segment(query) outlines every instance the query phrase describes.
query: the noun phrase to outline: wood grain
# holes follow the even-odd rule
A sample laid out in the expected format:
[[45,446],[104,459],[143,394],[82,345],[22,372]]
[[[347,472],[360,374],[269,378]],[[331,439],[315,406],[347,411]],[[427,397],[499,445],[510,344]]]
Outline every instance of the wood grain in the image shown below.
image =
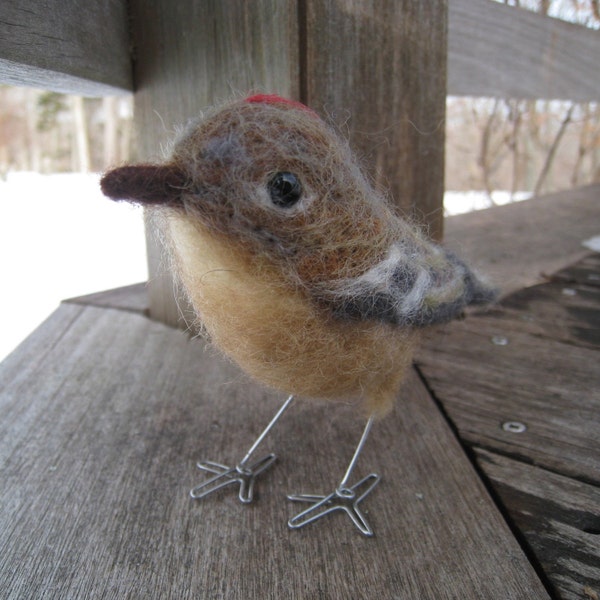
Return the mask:
[[[556,273],[546,283],[523,289],[506,297],[496,309],[471,316],[464,321],[450,324],[431,336],[418,358],[419,368],[431,389],[454,424],[462,441],[473,449],[482,470],[520,535],[527,543],[559,599],[592,598],[599,593],[600,517],[598,506],[600,483],[600,419],[598,408],[600,381],[598,366],[600,359],[600,254],[589,254],[577,263]],[[519,428],[502,426],[511,422]]]
[[475,451],[477,459],[509,513],[513,521],[553,585],[555,594],[563,600],[590,599],[600,591],[600,487],[593,486],[479,449]]
[[0,507],[0,584],[4,598],[264,598],[499,598],[526,599],[547,597],[544,590],[420,381],[411,375],[395,412],[377,425],[357,467],[356,477],[376,468],[384,477],[380,487],[364,502],[377,537],[362,538],[341,513],[301,531],[289,531],[285,523],[297,508],[285,501],[284,492],[325,491],[340,478],[363,425],[352,407],[302,402],[292,408],[265,443],[264,451],[277,449],[280,463],[259,482],[259,502],[245,507],[231,493],[194,503],[187,491],[202,479],[193,462],[201,458],[236,462],[279,405],[281,398],[256,386],[197,339],[132,312],[65,304],[0,367],[0,448],[2,481]]
[[112,308],[131,311],[143,314],[148,314],[148,300],[147,283],[139,283],[118,288],[72,298],[64,301],[70,303],[108,308]]
[[138,134],[139,159],[161,159],[161,149],[170,142],[177,129],[183,127],[208,107],[250,90],[263,91],[298,98],[298,40],[296,3],[292,1],[259,0],[255,2],[206,0],[201,2],[186,0],[174,4],[165,0],[141,1],[134,0],[131,4],[133,29],[136,46],[135,81],[135,121]]
[[[599,458],[600,442],[597,435],[600,425],[597,407],[597,392],[600,387],[600,373],[597,368],[600,357],[598,350],[537,336],[528,330],[526,322],[494,314],[470,318],[439,331],[431,337],[424,351],[419,355],[418,362],[427,381],[457,426],[460,437],[468,443],[497,451],[569,476],[600,484]],[[522,435],[503,431],[502,424],[509,421],[523,422],[528,428]],[[507,345],[499,346],[492,342],[496,336],[507,339]]]
[[[448,92],[454,95],[571,99],[577,101],[596,101],[600,95],[596,65],[600,41],[596,31],[484,0],[451,0],[449,4],[448,43]],[[3,82],[87,95],[121,93],[132,89],[131,60],[126,3],[116,0],[87,2],[84,9],[73,0],[48,4],[35,0],[5,0],[0,7],[0,78]],[[230,33],[239,33],[238,25],[250,24],[262,34],[256,38],[273,38],[273,31],[263,28],[269,24],[269,12],[259,21],[247,21],[248,13],[233,3],[189,3],[165,14],[156,4],[147,2],[145,11],[137,11],[147,19],[155,18],[167,23],[182,18],[182,25],[194,23],[205,34],[218,18],[220,4],[241,16],[233,30],[223,29],[222,40]],[[377,54],[385,70],[394,63],[387,58],[399,50],[380,43],[381,34],[392,25],[383,17],[375,30],[377,44],[369,43],[368,47]],[[272,3],[271,15],[280,16],[281,6],[291,7],[290,16],[295,12],[295,2]],[[420,43],[443,44],[445,35],[424,35]],[[183,47],[187,44],[177,29],[170,39],[172,46]],[[218,89],[229,83],[237,90],[237,81],[224,78],[211,81]],[[346,1],[343,11],[371,11],[364,3],[358,8]],[[268,60],[286,59],[285,44]],[[405,3],[419,10],[429,10],[430,3]],[[246,51],[254,45],[245,36]],[[286,31],[285,20],[280,22],[280,31]],[[248,58],[239,56],[239,64],[243,64]],[[337,60],[347,57],[337,54],[332,59]],[[219,65],[227,69],[227,60]],[[166,44],[162,50],[171,53]]]
[[598,57],[600,53],[600,33],[595,30],[487,0],[449,0],[448,65],[448,94],[455,95],[526,98],[564,99],[582,102],[597,101],[600,97],[600,79],[598,75]]
[[119,0],[94,0],[83,3],[73,0],[42,2],[35,0],[3,0],[0,4],[0,81],[14,85],[28,85],[64,93],[95,96],[130,92],[133,88],[133,82],[126,2]]
[[444,243],[474,267],[478,268],[505,294],[545,281],[545,277],[581,259],[588,251],[581,245],[582,241],[598,233],[600,183],[537,197],[525,202],[519,202],[446,218]]
[[327,114],[350,140],[351,145],[364,159],[376,184],[388,192],[401,213],[425,226],[432,238],[441,239],[443,226],[444,154],[444,129],[446,86],[446,49],[447,7],[444,1],[415,2],[408,0],[354,2],[350,0],[315,0],[306,2],[306,34],[305,101],[319,112]]

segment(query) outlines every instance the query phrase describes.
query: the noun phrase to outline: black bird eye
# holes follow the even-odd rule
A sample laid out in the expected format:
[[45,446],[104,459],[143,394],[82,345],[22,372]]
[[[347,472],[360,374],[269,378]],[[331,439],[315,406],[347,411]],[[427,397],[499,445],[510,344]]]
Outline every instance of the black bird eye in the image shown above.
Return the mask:
[[279,172],[268,182],[267,187],[273,204],[279,207],[286,208],[290,208],[298,202],[302,194],[302,187],[297,177],[293,174],[289,172]]

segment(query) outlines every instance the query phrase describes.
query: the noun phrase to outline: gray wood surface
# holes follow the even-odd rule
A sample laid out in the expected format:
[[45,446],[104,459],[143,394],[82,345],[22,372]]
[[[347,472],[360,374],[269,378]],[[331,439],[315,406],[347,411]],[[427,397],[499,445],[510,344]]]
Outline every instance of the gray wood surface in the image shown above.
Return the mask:
[[540,561],[541,568],[551,581],[556,582],[555,593],[562,600],[592,600],[600,589],[600,487],[591,485],[480,449],[476,449],[477,459],[509,513],[521,535]]
[[66,303],[0,366],[0,459],[2,483],[0,490],[0,587],[4,598],[381,598],[423,599],[544,598],[546,593],[453,435],[417,376],[411,376],[394,413],[376,425],[357,467],[356,477],[376,468],[384,480],[364,503],[377,537],[362,538],[342,513],[300,531],[288,531],[286,521],[298,508],[285,500],[284,494],[295,491],[323,492],[340,479],[363,425],[352,407],[304,401],[291,408],[265,444],[264,451],[277,449],[280,461],[259,483],[259,500],[250,506],[240,504],[232,491],[196,503],[187,492],[203,478],[193,464],[200,458],[237,462],[282,399],[257,387],[198,340],[133,312]]
[[27,85],[67,93],[96,96],[128,92],[133,89],[132,67],[126,2],[122,0],[88,0],[83,3],[76,0],[52,0],[44,2],[37,0],[3,0],[0,4],[0,82],[16,85]]
[[135,81],[136,85],[135,114],[140,157],[146,159],[161,158],[161,148],[171,140],[176,130],[198,116],[203,109],[251,90],[262,90],[298,98],[298,44],[296,3],[292,1],[259,0],[254,2],[208,0],[201,2],[182,0],[175,5],[165,0],[135,1],[131,3],[133,33],[136,45]]
[[65,300],[65,302],[84,305],[89,305],[108,308],[113,308],[147,314],[149,310],[148,305],[148,300],[147,283],[139,283],[118,288],[90,294]]
[[415,2],[411,0],[394,0],[359,2],[332,0],[312,0],[306,3],[305,47],[306,53],[303,75],[304,100],[320,113],[329,115],[364,161],[377,186],[387,191],[401,213],[426,226],[431,237],[441,240],[443,224],[444,160],[444,128],[446,93],[447,5],[442,0]]
[[419,368],[428,385],[455,426],[462,441],[475,450],[482,472],[486,475],[516,528],[526,541],[558,598],[593,598],[600,592],[600,504],[600,419],[598,390],[600,386],[600,254],[592,253],[570,267],[562,269],[545,283],[526,288],[507,296],[497,308],[445,326],[431,336],[419,355]]
[[[565,342],[540,337],[528,330],[527,322],[518,318],[510,319],[500,314],[492,313],[458,323],[433,335],[418,363],[422,365],[424,375],[457,425],[460,437],[468,442],[538,464],[547,469],[600,484],[600,440],[597,435],[600,428],[600,415],[597,408],[598,392],[600,388],[599,351]],[[518,435],[502,430],[502,424],[511,421],[523,422],[529,428],[525,434]],[[496,337],[505,338],[507,345],[495,345],[492,340]]]
[[600,184],[596,184],[542,196],[528,201],[505,205],[446,218],[444,243],[472,265],[477,267],[505,294],[545,281],[545,277],[577,261],[588,252],[582,245],[583,241],[599,233],[600,217]]
[[488,0],[449,0],[448,67],[448,93],[452,95],[499,97],[562,99],[585,102],[600,100],[600,79],[597,74],[600,54],[600,32],[573,24]]
[[[597,59],[600,53],[598,32],[486,0],[450,0],[448,24],[448,92],[455,95],[569,99],[579,101],[596,101],[600,96],[600,85],[597,75]],[[99,95],[132,90],[131,66],[133,45],[129,43],[126,3],[119,0],[93,1],[80,5],[73,0],[45,3],[38,0],[4,0],[0,6],[0,81],[80,94]],[[192,3],[187,7],[181,3],[166,15],[156,2],[134,3],[134,11],[148,19],[157,18],[166,32],[169,24],[182,17],[182,29],[191,29],[192,23],[206,35],[212,24],[226,24],[219,19],[229,10],[241,16],[234,25],[222,28],[222,40],[251,24],[260,35],[258,45],[282,40],[272,31],[268,12],[258,21],[246,18],[253,12],[232,2],[222,3],[214,2]],[[404,27],[403,23],[370,17],[378,44],[369,43],[371,50],[364,53],[379,56],[373,63],[393,72],[398,66],[393,57],[405,50],[380,43],[387,29]],[[279,32],[284,33],[295,18],[296,2],[272,2],[271,16],[281,19],[282,9],[288,15],[279,21]],[[238,68],[251,63],[250,74],[257,63],[247,57],[257,49],[247,30],[242,42],[248,54],[238,57]],[[369,14],[370,6],[329,2],[352,20],[359,13]],[[439,34],[416,37],[417,45],[427,45],[428,52],[443,45],[445,36]],[[287,61],[288,42],[297,43],[297,32],[291,29],[292,35],[266,61]],[[212,78],[210,89],[220,90],[230,85],[237,92],[240,88],[236,77]],[[169,41],[178,50],[186,46],[186,33],[176,31]],[[300,13],[306,13],[305,4],[316,15],[328,2],[300,3]],[[412,3],[413,11],[431,10],[432,3]],[[346,62],[346,54],[331,54],[334,61]],[[345,97],[348,104],[364,103],[359,94],[357,99]],[[254,74],[249,77],[259,85],[265,82]],[[279,84],[280,72],[276,69],[270,72]],[[272,77],[266,68],[261,77]],[[198,52],[198,64],[205,62]],[[193,96],[182,101],[194,103]],[[339,65],[334,62],[332,76]],[[324,57],[323,47],[316,49]],[[226,69],[226,60],[218,65]],[[358,35],[357,47],[363,46]],[[433,10],[439,11],[440,1]],[[340,32],[349,33],[343,26]]]

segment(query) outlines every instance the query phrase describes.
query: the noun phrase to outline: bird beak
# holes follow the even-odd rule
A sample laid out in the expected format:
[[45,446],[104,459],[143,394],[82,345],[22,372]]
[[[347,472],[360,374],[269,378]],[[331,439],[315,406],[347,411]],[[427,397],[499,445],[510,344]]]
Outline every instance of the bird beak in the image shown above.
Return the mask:
[[181,204],[181,193],[186,188],[187,176],[180,169],[173,165],[167,164],[165,165],[129,165],[116,168],[105,173],[101,180],[100,185],[103,193],[112,200],[119,201],[123,200],[144,205],[168,205],[173,206]]

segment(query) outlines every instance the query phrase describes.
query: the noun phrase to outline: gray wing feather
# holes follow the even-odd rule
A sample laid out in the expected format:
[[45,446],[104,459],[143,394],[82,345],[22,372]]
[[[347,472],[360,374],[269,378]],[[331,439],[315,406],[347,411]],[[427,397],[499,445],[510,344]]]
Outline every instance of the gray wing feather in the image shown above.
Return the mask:
[[420,327],[452,320],[461,314],[467,305],[492,302],[495,298],[496,292],[479,279],[464,263],[453,254],[433,244],[427,244],[427,253],[406,252],[399,244],[392,247],[383,261],[358,278],[336,283],[334,294],[330,299],[334,313],[338,318],[363,319],[374,319],[400,326]]

